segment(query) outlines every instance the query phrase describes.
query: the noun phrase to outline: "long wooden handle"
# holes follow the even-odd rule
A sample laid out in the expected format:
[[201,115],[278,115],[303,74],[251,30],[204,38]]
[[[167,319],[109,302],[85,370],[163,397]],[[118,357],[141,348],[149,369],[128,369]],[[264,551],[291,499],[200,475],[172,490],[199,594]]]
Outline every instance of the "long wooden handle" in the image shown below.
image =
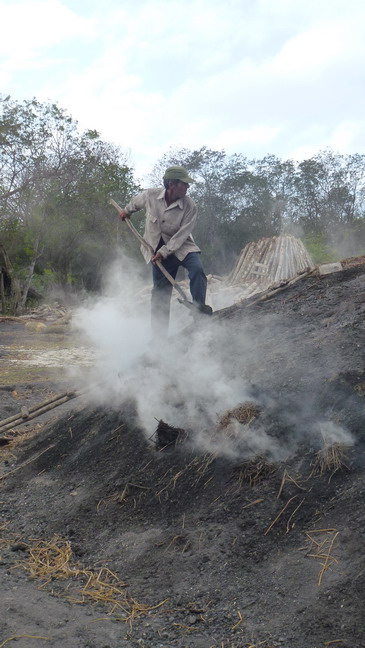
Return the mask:
[[[136,237],[145,248],[149,250],[154,255],[154,251],[151,245],[150,246],[147,242],[141,235],[137,230],[132,223],[128,217],[124,222],[128,225],[129,228]],[[120,214],[123,210],[114,199],[109,199],[109,203],[113,206]]]
[[[155,263],[160,270],[181,296],[184,302],[190,303],[184,291],[178,283],[172,276],[164,267],[161,262],[155,260]],[[131,222],[129,218],[126,218],[125,221],[131,231],[144,247],[150,251],[153,255],[155,254],[154,250],[150,244],[142,237]],[[123,210],[116,201],[111,198],[110,197],[109,202],[118,211],[119,215]]]

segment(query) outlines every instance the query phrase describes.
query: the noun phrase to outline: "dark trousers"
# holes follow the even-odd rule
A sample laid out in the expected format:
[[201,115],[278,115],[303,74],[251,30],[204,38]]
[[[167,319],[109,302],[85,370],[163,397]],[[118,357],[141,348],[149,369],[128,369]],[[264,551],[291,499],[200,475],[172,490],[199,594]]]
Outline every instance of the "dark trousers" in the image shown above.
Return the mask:
[[[155,336],[162,336],[167,335],[169,320],[172,285],[159,269],[156,265],[152,264],[153,286],[151,300],[151,319],[152,331]],[[190,290],[193,301],[199,304],[205,304],[206,291],[207,285],[207,279],[203,269],[199,252],[191,252],[181,261],[173,254],[168,256],[162,263],[165,268],[175,280],[178,269],[181,265],[187,269],[190,282]]]

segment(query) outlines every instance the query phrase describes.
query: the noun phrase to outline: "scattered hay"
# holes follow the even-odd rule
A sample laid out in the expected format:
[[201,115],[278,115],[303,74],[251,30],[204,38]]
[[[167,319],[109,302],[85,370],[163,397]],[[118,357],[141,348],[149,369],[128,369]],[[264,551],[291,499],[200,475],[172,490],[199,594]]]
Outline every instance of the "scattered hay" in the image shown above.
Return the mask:
[[346,463],[347,456],[346,455],[346,448],[342,445],[338,443],[332,443],[334,444],[324,446],[317,454],[312,465],[313,467],[310,476],[321,476],[330,472],[330,478],[337,472],[343,470],[345,467],[348,471],[350,469]]
[[270,648],[267,645],[269,640],[268,638],[267,640],[261,641],[257,643],[253,644],[250,644],[245,647],[248,648],[257,648],[261,647],[264,648],[264,646],[267,646],[267,648]]
[[2,648],[8,643],[11,641],[16,641],[17,639],[26,638],[41,640],[46,640],[46,641],[50,640],[50,637],[38,636],[26,634],[22,634],[18,635],[14,635],[6,639],[0,644],[0,648]]
[[299,479],[295,479],[291,476],[287,470],[288,469],[285,469],[283,475],[279,491],[277,497],[278,500],[281,496],[285,485],[287,483],[293,484],[296,487],[301,490],[307,490],[298,483]]
[[242,615],[240,611],[237,611],[237,614],[239,618],[237,622],[232,626],[232,631],[234,631],[242,624],[243,620]]
[[81,596],[69,596],[65,597],[71,602],[81,604],[92,602],[107,605],[109,609],[109,614],[118,615],[118,620],[129,623],[141,616],[161,607],[166,601],[161,602],[154,606],[139,603],[127,594],[126,583],[122,582],[117,575],[107,568],[102,568],[97,571],[89,569],[80,569],[77,564],[72,564],[72,551],[70,542],[56,536],[50,541],[38,541],[32,546],[28,546],[29,558],[20,564],[33,578],[45,581],[43,586],[56,579],[62,580],[66,579],[76,581],[81,579],[87,582],[78,591]]
[[10,546],[19,539],[19,536],[18,536],[13,533],[9,531],[7,524],[6,525],[5,523],[0,525],[0,550],[2,550]]
[[243,506],[241,510],[243,510],[251,507],[252,506],[262,503],[265,501],[263,498],[259,498],[257,499],[249,502]]
[[276,467],[272,464],[262,457],[256,457],[256,458],[245,462],[238,467],[238,475],[235,481],[234,488],[236,491],[240,491],[247,483],[251,488],[260,485],[264,479],[276,472]]
[[244,463],[241,471],[243,480],[248,483],[252,487],[259,485],[264,479],[272,474],[276,471],[276,467],[265,459],[260,457],[254,459]]
[[10,458],[14,460],[17,459],[12,451],[16,445],[16,441],[15,438],[9,435],[10,436],[0,438],[0,459],[4,462]]
[[318,586],[320,586],[323,580],[324,574],[330,569],[332,565],[338,563],[338,561],[332,554],[333,547],[339,533],[336,529],[331,528],[329,529],[316,529],[305,532],[309,545],[300,549],[306,551],[306,556],[320,560],[321,567],[318,578]]
[[[144,495],[145,495],[147,491],[152,490],[148,487],[130,482],[127,482],[123,488],[122,492],[118,492],[114,493],[106,498],[99,501],[97,505],[97,511],[99,511],[100,507],[110,502],[115,502],[121,505],[127,502],[128,499],[135,490],[136,489],[140,489],[141,492],[139,496],[139,500]],[[134,496],[134,500],[136,503],[136,499]]]
[[[216,480],[220,480],[221,476],[216,467],[217,454],[208,452],[203,455],[197,456],[187,455],[182,463],[170,465],[159,477],[151,487],[142,467],[138,482],[127,482],[122,489],[100,500],[97,505],[97,512],[101,507],[115,504],[136,508],[144,501],[152,496],[160,502],[169,500],[177,489],[190,492],[194,489],[209,489]],[[217,492],[213,487],[212,494],[214,498],[211,504],[236,496],[248,484],[252,487],[258,485],[277,470],[276,466],[261,457],[257,458],[234,467],[232,477],[228,486],[219,492],[219,496],[215,497]]]
[[24,566],[33,578],[45,580],[49,581],[54,578],[65,579],[72,577],[80,573],[76,567],[71,567],[70,563],[72,556],[72,552],[70,542],[62,540],[59,537],[55,536],[52,541],[39,541],[29,548],[29,557]]
[[205,487],[209,484],[213,477],[211,473],[212,467],[216,459],[216,455],[208,453],[200,457],[194,457],[191,461],[187,463],[176,472],[173,471],[177,468],[171,468],[164,474],[156,485],[156,498],[161,501],[162,494],[167,501],[171,492],[174,491],[178,482],[184,479],[188,481],[189,489],[194,488],[201,484]]
[[[302,498],[298,504],[296,500],[299,496],[297,493],[287,500],[284,506],[266,530],[265,529],[264,535],[267,535],[271,530],[279,521],[287,510],[291,503],[295,501],[295,506],[290,515],[287,519],[286,526],[286,533],[289,533],[295,526],[295,517],[297,513],[305,501],[306,497],[302,497]],[[306,490],[300,486],[294,478],[285,469],[283,475],[281,485],[277,497],[278,500],[281,497],[285,483],[288,482],[295,485],[299,490]]]
[[87,581],[80,591],[81,598],[67,597],[71,603],[82,604],[89,602],[103,604],[109,606],[109,614],[118,615],[116,619],[130,624],[136,619],[161,607],[167,601],[163,601],[154,606],[140,603],[128,595],[126,583],[121,582],[116,574],[107,568],[102,568],[97,572],[86,570],[80,571],[80,574],[87,577]]
[[36,455],[36,456],[32,457],[21,464],[15,468],[0,476],[0,481],[5,479],[10,475],[16,472],[36,460],[45,453],[47,452],[57,444],[53,443],[44,450]]
[[167,552],[171,550],[177,553],[184,553],[192,548],[192,544],[189,538],[185,535],[175,535],[169,542],[165,550]]
[[190,460],[186,460],[184,464],[178,468],[176,465],[170,466],[160,477],[153,486],[137,483],[127,482],[121,491],[114,493],[98,502],[97,507],[97,512],[103,506],[113,503],[121,505],[131,505],[135,508],[140,504],[142,499],[148,497],[151,493],[160,503],[162,499],[168,500],[176,488],[178,483],[184,482],[189,489],[196,487],[201,483],[205,489],[213,478],[212,467],[216,458],[215,455],[207,454],[200,457],[195,457]]
[[248,401],[234,408],[223,413],[218,419],[218,428],[223,429],[227,428],[233,421],[238,421],[240,424],[249,425],[259,416],[260,410],[256,403],[250,402]]
[[293,501],[299,496],[295,495],[289,499],[269,526],[265,531],[264,534],[266,536],[276,524],[282,516],[292,501]]
[[33,428],[26,430],[18,428],[16,431],[12,429],[8,431],[8,443],[4,444],[0,444],[0,460],[7,461],[14,464],[17,459],[15,452],[18,446],[22,445],[26,441],[36,435],[42,427],[42,425],[38,425]]

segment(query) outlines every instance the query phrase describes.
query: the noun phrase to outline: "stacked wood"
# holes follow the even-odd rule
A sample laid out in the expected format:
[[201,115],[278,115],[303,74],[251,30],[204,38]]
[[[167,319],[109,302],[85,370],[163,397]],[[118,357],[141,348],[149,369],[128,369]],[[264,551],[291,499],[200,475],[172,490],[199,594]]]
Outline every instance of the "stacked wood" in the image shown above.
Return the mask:
[[270,238],[263,238],[258,241],[248,244],[242,251],[232,271],[226,277],[208,276],[207,302],[212,305],[214,311],[224,310],[236,304],[240,304],[252,299],[256,296],[280,289],[285,285],[309,274],[315,267],[305,247],[301,241],[293,236],[282,235]]
[[29,410],[26,406],[21,407],[21,411],[19,413],[0,421],[0,435],[5,432],[43,414],[44,413],[49,411],[68,401],[81,395],[82,391],[69,391],[55,396],[41,403],[30,407]]
[[287,234],[270,238],[263,238],[256,242],[249,243],[242,251],[233,269],[226,279],[226,284],[230,286],[241,284],[254,284],[262,286],[262,290],[274,284],[290,279],[315,267],[301,240]]

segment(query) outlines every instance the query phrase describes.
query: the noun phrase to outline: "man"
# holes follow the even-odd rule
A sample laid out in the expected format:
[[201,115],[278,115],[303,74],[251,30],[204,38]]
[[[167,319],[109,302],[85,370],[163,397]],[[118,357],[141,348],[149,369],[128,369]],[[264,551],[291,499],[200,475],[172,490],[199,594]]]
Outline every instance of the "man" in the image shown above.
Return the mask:
[[142,246],[141,249],[147,263],[152,262],[153,285],[151,303],[151,321],[153,334],[158,337],[167,334],[169,319],[172,285],[156,265],[156,261],[160,261],[169,273],[175,278],[180,264],[189,271],[190,291],[194,302],[201,311],[206,310],[205,303],[207,279],[203,269],[200,257],[200,249],[195,243],[191,233],[196,222],[197,212],[195,203],[186,195],[190,184],[195,181],[188,175],[187,170],[180,166],[174,166],[166,169],[163,180],[164,189],[155,188],[147,189],[133,198],[125,207],[119,215],[122,220],[130,218],[131,214],[145,208],[146,212],[146,219],[144,237],[154,250],[154,255]]

